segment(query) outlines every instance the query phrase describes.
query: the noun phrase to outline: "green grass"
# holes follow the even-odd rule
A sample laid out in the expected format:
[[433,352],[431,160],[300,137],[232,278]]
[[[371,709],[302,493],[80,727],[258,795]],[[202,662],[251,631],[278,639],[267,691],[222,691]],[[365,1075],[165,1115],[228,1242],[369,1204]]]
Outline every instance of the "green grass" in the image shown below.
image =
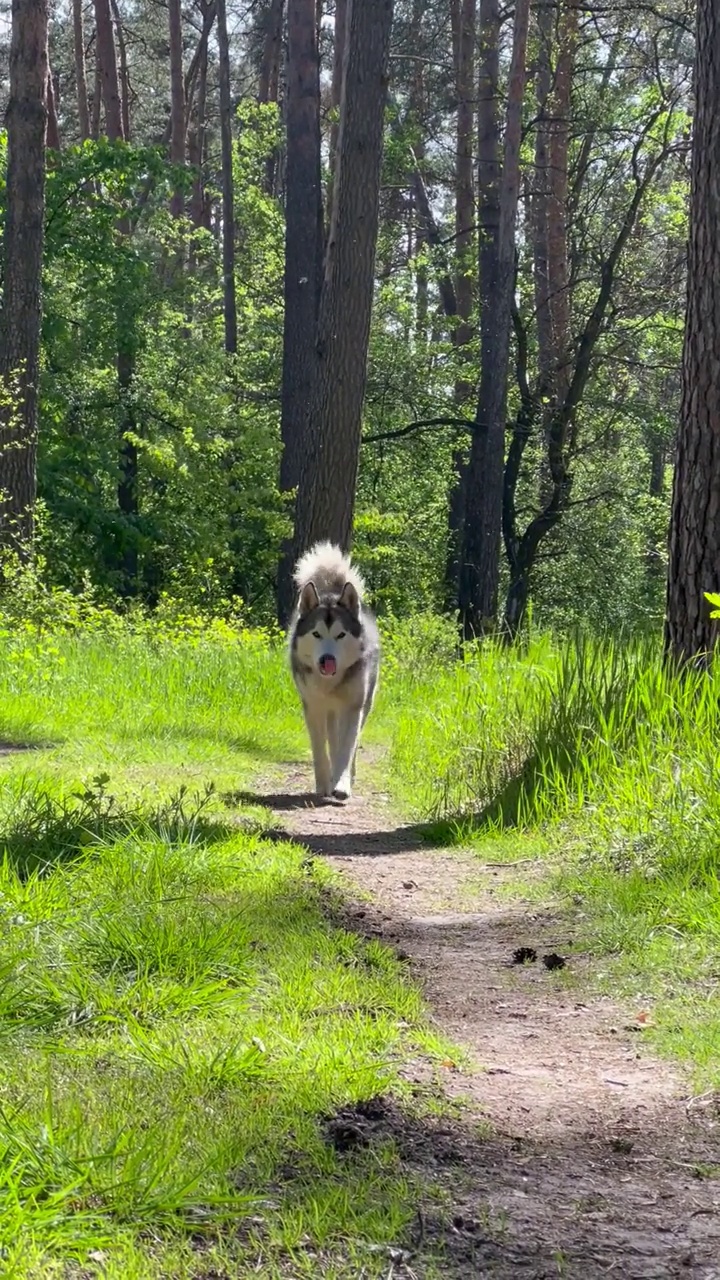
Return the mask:
[[[646,1036],[660,1049],[688,1063],[699,1088],[720,1086],[720,672],[673,674],[662,666],[659,642],[601,642],[583,638],[559,644],[538,636],[517,650],[485,644],[459,662],[451,660],[451,636],[434,621],[401,638],[389,761],[390,785],[408,813],[430,818],[428,836],[438,842],[471,845],[481,857],[511,863],[531,855],[545,862],[544,893],[575,918],[579,942],[598,956],[598,982],[653,1009]],[[538,893],[538,880],[524,884],[521,867],[516,891]]]
[[341,1278],[387,1276],[386,1247],[403,1241],[425,1189],[407,1176],[390,1136],[344,1156],[328,1142],[323,1120],[344,1105],[390,1092],[412,1104],[398,1072],[409,1055],[432,1058],[444,1050],[426,1025],[420,997],[391,953],[378,943],[365,943],[341,927],[331,875],[297,844],[266,837],[270,817],[252,806],[241,810],[233,796],[264,771],[308,753],[282,650],[262,636],[153,636],[129,629],[111,634],[5,634],[0,646],[0,739],[38,748],[0,757],[0,1259],[6,1276],[200,1277],[227,1273]]
[[[348,1104],[390,1092],[420,1125],[431,1100],[411,1099],[400,1074],[409,1057],[445,1055],[401,966],[380,944],[362,942],[339,923],[337,888],[325,867],[271,832],[269,814],[237,798],[309,752],[281,646],[267,636],[215,627],[92,623],[62,633],[9,625],[0,636],[0,740],[33,748],[0,756],[0,1251],[3,1274],[20,1277],[204,1277],[251,1273],[269,1278],[387,1276],[387,1247],[402,1243],[427,1188],[409,1175],[390,1136],[343,1155],[328,1142],[323,1119]],[[367,738],[388,748],[381,771],[403,813],[427,823],[429,838],[477,848],[480,860],[515,862],[513,892],[551,897],[574,918],[579,941],[597,957],[591,980],[650,1012],[642,1036],[693,1066],[699,1088],[720,1086],[720,882],[720,677],[668,675],[653,645],[533,640],[515,651],[483,644],[458,661],[452,630],[437,620],[419,619],[389,631],[377,708]],[[526,857],[538,858],[545,875],[524,875]]]

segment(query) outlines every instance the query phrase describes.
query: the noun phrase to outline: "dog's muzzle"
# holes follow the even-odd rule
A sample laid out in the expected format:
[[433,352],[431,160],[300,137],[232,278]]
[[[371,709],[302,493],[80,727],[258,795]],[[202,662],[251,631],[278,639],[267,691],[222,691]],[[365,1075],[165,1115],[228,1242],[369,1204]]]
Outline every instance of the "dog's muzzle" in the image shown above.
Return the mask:
[[335,674],[337,669],[336,659],[333,655],[325,654],[320,657],[318,662],[320,673],[324,676],[331,676]]

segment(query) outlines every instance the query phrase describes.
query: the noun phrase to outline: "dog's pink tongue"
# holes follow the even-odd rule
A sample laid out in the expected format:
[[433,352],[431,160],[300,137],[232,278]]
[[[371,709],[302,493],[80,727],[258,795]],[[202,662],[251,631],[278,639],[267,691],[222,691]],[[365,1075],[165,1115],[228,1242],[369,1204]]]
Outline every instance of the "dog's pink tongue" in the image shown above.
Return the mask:
[[336,661],[334,657],[326,654],[325,656],[321,657],[319,665],[322,674],[328,676],[334,675],[336,672]]

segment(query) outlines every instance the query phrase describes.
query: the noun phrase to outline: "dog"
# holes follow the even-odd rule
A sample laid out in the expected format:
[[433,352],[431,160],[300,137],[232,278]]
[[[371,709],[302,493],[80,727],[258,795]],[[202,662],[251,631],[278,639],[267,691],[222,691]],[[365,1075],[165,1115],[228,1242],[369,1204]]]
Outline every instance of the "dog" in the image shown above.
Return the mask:
[[380,649],[378,630],[374,617],[364,604],[365,586],[363,579],[339,547],[327,542],[314,545],[297,563],[293,576],[299,595],[289,629],[289,656],[292,675],[301,699],[313,754],[316,794],[320,797],[345,801],[351,797],[355,774],[356,754],[360,733],[373,705],[379,674]]

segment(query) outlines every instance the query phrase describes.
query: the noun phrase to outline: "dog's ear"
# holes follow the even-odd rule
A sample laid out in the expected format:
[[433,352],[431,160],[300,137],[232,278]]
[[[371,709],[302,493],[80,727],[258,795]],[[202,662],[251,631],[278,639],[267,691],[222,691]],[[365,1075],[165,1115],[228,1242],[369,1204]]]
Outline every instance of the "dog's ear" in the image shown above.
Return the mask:
[[310,612],[319,605],[319,597],[314,583],[311,581],[304,586],[299,598],[299,615],[303,616]]
[[360,601],[358,593],[352,582],[348,581],[344,586],[338,602],[340,606],[344,607],[355,618],[359,617],[360,607]]

